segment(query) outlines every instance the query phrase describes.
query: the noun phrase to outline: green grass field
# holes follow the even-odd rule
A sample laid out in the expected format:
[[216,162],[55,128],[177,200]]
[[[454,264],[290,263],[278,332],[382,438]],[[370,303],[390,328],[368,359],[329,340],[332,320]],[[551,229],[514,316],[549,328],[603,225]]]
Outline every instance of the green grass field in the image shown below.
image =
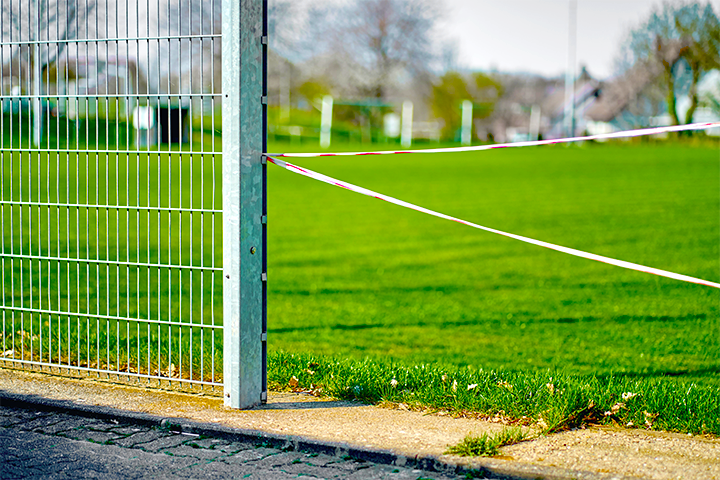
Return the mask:
[[[442,220],[324,184],[275,168],[270,169],[269,279],[269,379],[272,386],[371,402],[399,403],[430,411],[472,412],[535,424],[544,433],[595,423],[720,436],[720,293],[717,289],[679,282],[570,256]],[[413,203],[486,226],[590,252],[715,281],[720,280],[720,150],[715,146],[640,143],[516,149],[451,155],[413,155],[296,159],[295,164]]]
[[[459,225],[316,182],[271,166],[269,174],[269,349],[333,356],[523,371],[559,369],[572,374],[620,374],[630,377],[677,376],[704,384],[720,384],[720,292],[715,289],[652,276],[570,256]],[[514,149],[480,153],[296,159],[294,163],[413,203],[486,226],[603,255],[720,282],[720,155],[717,147],[617,144]],[[279,144],[270,151],[283,151]]]
[[[274,388],[302,389],[372,402],[398,402],[433,408],[532,419],[550,431],[599,420],[669,430],[720,435],[720,292],[713,288],[684,283],[577,258],[415,212],[296,175],[269,164],[268,314],[269,328],[269,381]],[[713,143],[665,143],[597,144],[499,150],[481,153],[295,159],[295,163],[361,186],[482,225],[594,253],[720,282],[720,149]],[[214,230],[210,214],[117,209],[113,205],[220,208],[220,156],[86,155],[33,156],[3,153],[3,199],[53,203],[108,204],[110,208],[4,206],[2,220],[5,254],[23,244],[24,253],[47,254],[82,258],[208,265],[223,258],[219,214]],[[222,321],[222,282],[219,274],[173,274],[165,270],[54,262],[51,271],[36,261],[12,261],[3,262],[4,301],[37,305],[67,311],[147,318],[194,324]],[[141,326],[136,322],[96,321],[64,316],[60,323],[42,316],[15,317],[5,312],[1,346],[20,357],[72,365],[219,382],[222,376],[222,334],[193,327]],[[295,148],[276,143],[270,151],[288,151]],[[606,416],[620,402],[619,413]],[[195,247],[186,245],[192,231]]]

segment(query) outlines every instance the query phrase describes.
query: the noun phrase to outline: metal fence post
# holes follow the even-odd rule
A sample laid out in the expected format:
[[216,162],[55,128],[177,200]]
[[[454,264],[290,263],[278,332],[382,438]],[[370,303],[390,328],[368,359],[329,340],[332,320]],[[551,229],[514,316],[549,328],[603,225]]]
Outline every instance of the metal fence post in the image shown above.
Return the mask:
[[[40,43],[33,44],[32,65],[32,117],[33,121],[32,142],[33,147],[39,147],[42,139],[42,128],[43,124],[42,119],[43,115],[42,108],[42,64]],[[30,38],[35,42],[40,42],[40,23],[42,16],[38,0],[33,0],[30,14],[34,17],[35,22],[31,30],[33,32]]]
[[225,405],[235,408],[250,408],[266,400],[265,334],[266,314],[265,225],[266,213],[265,162],[262,155],[265,151],[266,93],[265,88],[267,37],[267,0],[223,0],[222,7],[223,131],[223,250],[224,286],[223,290],[224,366],[223,380]]

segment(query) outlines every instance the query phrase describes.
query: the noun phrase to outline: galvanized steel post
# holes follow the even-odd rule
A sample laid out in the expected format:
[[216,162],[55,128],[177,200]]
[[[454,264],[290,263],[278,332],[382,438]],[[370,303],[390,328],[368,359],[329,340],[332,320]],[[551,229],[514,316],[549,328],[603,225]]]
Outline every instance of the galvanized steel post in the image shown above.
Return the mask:
[[223,0],[222,9],[223,129],[223,264],[224,286],[223,290],[224,366],[223,380],[225,405],[235,408],[250,408],[266,401],[266,217],[266,163],[263,157],[266,147],[267,0]]

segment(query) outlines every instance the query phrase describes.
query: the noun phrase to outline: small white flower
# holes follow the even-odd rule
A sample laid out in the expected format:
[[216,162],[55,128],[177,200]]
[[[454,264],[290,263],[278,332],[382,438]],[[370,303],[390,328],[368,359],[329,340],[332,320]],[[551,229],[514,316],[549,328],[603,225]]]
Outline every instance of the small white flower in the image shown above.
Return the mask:
[[467,386],[467,390],[469,390],[467,391],[475,389],[478,385],[479,384],[471,384]]
[[394,377],[390,382],[391,385],[394,389],[397,386],[398,382]]
[[635,393],[627,392],[623,392],[621,396],[623,400],[627,401],[628,400],[638,395]]
[[454,380],[452,385],[452,389],[453,391],[457,391],[457,387],[458,385],[457,380]]

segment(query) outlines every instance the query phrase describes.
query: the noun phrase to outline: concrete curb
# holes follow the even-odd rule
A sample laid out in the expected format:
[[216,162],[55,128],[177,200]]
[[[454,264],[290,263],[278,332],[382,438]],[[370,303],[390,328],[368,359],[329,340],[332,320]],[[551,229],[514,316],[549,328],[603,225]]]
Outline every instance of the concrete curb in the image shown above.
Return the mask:
[[387,450],[355,447],[344,443],[323,442],[302,437],[269,433],[261,431],[233,428],[211,423],[201,423],[182,418],[170,418],[107,407],[81,404],[65,400],[55,400],[33,395],[14,394],[0,390],[0,406],[55,412],[61,412],[79,416],[168,429],[172,431],[197,434],[232,441],[264,445],[284,450],[323,454],[332,456],[347,457],[369,462],[450,474],[465,475],[469,478],[488,478],[507,480],[640,480],[636,477],[632,477],[516,463],[491,459],[460,459],[453,461],[435,456],[407,456]]

